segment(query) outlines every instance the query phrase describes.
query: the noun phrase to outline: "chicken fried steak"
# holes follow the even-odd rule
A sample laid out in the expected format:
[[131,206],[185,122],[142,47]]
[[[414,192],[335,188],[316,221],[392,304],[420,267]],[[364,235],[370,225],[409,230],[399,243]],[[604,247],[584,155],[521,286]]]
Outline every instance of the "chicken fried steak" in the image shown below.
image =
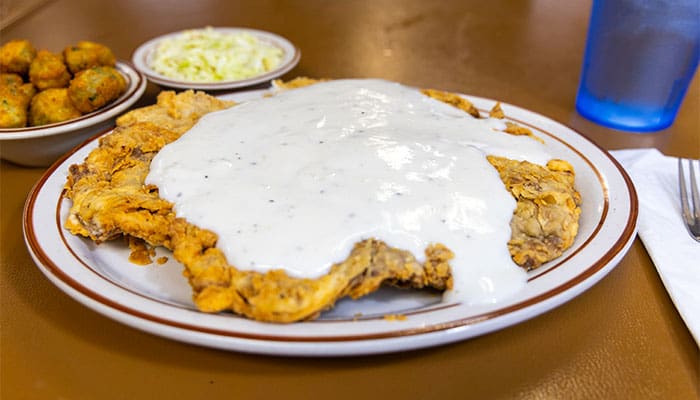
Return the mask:
[[[118,119],[114,132],[102,138],[99,147],[92,151],[83,164],[71,166],[64,196],[73,201],[65,226],[73,233],[99,242],[125,236],[137,238],[153,246],[163,246],[172,250],[175,258],[185,266],[184,273],[193,289],[193,299],[198,308],[205,312],[231,311],[260,321],[289,322],[315,318],[342,297],[358,298],[374,291],[384,284],[415,288],[451,289],[453,283],[449,262],[454,256],[452,250],[440,244],[429,245],[425,250],[425,261],[421,263],[410,252],[392,247],[377,239],[368,239],[357,242],[346,259],[332,265],[330,272],[316,279],[295,277],[282,270],[263,272],[242,270],[230,264],[217,246],[218,236],[209,230],[198,227],[175,215],[172,204],[160,198],[157,187],[145,184],[151,161],[158,151],[193,126],[203,114],[229,107],[230,103],[199,93],[186,92],[178,95],[163,91],[156,105],[135,110]],[[546,166],[489,155],[488,159],[517,203],[510,225],[512,232],[508,247],[514,262],[529,271],[557,257],[573,243],[578,227],[580,196],[574,187],[574,168],[564,160],[551,160]],[[478,110],[458,95],[426,89],[425,94],[478,116]],[[506,129],[493,135],[508,134],[534,136],[528,129],[508,123]],[[276,82],[278,87],[289,90],[317,82],[312,79],[288,83]],[[499,105],[492,112],[492,117],[503,118]]]

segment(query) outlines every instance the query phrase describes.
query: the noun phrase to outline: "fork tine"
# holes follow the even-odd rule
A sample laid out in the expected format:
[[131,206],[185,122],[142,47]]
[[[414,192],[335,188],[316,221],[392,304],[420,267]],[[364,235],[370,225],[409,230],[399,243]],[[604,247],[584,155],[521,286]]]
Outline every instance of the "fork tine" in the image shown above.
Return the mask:
[[[688,163],[690,171],[690,185],[694,215],[696,222],[700,219],[700,195],[698,189],[697,181],[695,173],[695,169],[693,164],[693,160],[688,160]],[[700,161],[697,162],[700,164]]]
[[[678,173],[682,212],[682,217],[692,238],[700,243],[700,195],[698,189],[698,181],[696,177],[695,166],[696,163],[700,166],[700,161],[696,162],[689,158],[688,163],[690,187],[691,191],[690,196],[688,196],[682,159],[678,159]],[[690,209],[688,197],[690,197],[692,202],[692,212]]]
[[678,160],[678,174],[680,193],[682,212],[683,217],[687,225],[688,224],[692,223],[692,219],[687,198],[687,191],[682,161],[681,157]]

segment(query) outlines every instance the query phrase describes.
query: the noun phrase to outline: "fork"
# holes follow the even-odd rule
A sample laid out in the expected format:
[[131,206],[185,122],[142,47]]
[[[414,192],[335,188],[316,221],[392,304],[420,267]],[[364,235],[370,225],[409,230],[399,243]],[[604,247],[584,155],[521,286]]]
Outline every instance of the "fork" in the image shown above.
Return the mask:
[[[684,171],[682,163],[682,159],[678,158],[678,171],[682,213],[687,228],[690,234],[696,241],[700,242],[700,198],[693,160],[687,160],[689,170],[692,205],[692,212],[689,204]],[[700,165],[700,160],[696,164]]]

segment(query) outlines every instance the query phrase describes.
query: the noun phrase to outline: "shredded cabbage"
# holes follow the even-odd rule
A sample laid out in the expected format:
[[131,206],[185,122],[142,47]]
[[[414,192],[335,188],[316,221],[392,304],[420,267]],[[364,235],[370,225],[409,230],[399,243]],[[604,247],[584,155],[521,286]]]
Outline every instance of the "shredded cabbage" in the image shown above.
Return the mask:
[[169,78],[192,82],[214,82],[240,80],[256,76],[274,69],[281,61],[284,54],[283,50],[273,45],[266,43],[246,32],[228,33],[220,31],[208,27],[204,29],[188,30],[174,37],[163,40],[156,48],[150,66],[157,72]]

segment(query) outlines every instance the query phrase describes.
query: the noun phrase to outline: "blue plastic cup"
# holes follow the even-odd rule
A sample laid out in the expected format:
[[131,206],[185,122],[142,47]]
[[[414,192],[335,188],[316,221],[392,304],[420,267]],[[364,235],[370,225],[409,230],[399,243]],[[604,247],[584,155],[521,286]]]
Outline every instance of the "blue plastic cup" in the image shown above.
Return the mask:
[[671,125],[698,65],[700,54],[700,0],[594,0],[591,15],[581,79],[576,102],[576,109],[583,116],[604,126],[636,132],[649,132],[663,129]]

